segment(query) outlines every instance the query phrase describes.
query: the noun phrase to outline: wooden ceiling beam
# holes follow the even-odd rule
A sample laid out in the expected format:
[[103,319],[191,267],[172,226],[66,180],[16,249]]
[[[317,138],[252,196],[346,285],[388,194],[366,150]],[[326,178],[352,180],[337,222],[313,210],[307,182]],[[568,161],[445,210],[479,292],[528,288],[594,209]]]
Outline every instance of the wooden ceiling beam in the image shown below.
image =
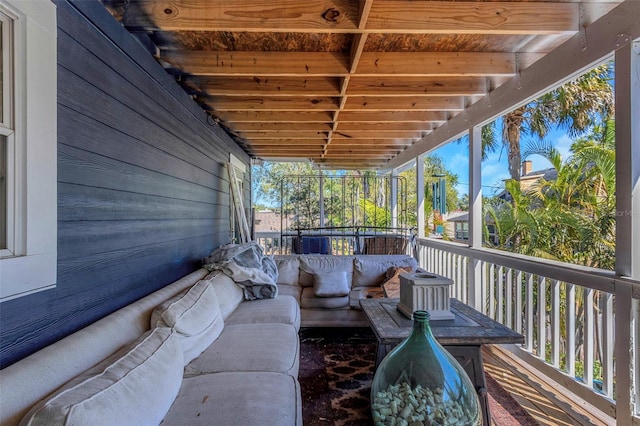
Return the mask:
[[468,96],[485,95],[487,91],[487,80],[483,77],[404,77],[400,78],[382,77],[366,77],[352,76],[345,95],[352,96]]
[[390,33],[475,34],[548,34],[571,33],[579,31],[580,11],[578,3],[560,2],[555,3],[521,2],[486,2],[415,1],[375,0],[368,17],[367,30]]
[[[184,73],[205,76],[234,76],[329,77],[346,77],[349,73],[349,60],[346,55],[338,52],[306,52],[188,51],[172,51],[164,50],[160,59],[179,69]],[[514,53],[479,52],[362,52],[356,68],[357,75],[370,77],[383,76],[405,76],[409,77],[432,76],[510,76],[515,74],[516,57]]]
[[286,77],[280,77],[240,76],[236,77],[220,76],[216,77],[206,76],[184,76],[181,81],[184,86],[196,92],[205,92],[211,95],[246,96],[334,96],[339,96],[341,83],[337,77],[306,77],[302,78]]
[[290,52],[226,51],[181,50],[177,51],[163,50],[160,55],[160,59],[188,74],[215,76],[219,75],[238,76],[300,76],[304,77],[339,76],[346,76],[349,71],[349,58],[345,54],[338,52]]
[[128,3],[123,22],[129,30],[136,30],[203,31],[287,32],[342,33],[358,32],[362,33],[379,32],[446,34],[456,33],[461,34],[475,33],[484,34],[553,34],[579,31],[580,12],[578,4],[562,2],[541,4],[537,2],[461,2],[380,0],[360,2],[345,0],[326,0],[310,2],[306,0],[276,0],[265,2],[246,0],[173,0],[169,2],[154,0],[137,0]]
[[310,2],[306,0],[274,0],[267,3],[249,0],[173,0],[169,2],[153,0],[137,0],[130,3],[125,14],[124,21],[125,26],[135,29],[151,29],[162,28],[168,30],[223,31],[240,31],[325,32],[349,32],[357,28],[358,12],[358,3],[347,0],[326,0]]
[[401,122],[403,121],[391,122],[363,123],[355,122],[346,122],[340,121],[337,126],[336,131],[360,131],[364,130],[386,132],[390,131],[413,130],[432,130],[434,126],[432,122]]
[[331,146],[341,147],[356,146],[384,146],[392,148],[395,147],[404,147],[409,146],[413,144],[413,139],[377,138],[372,138],[368,139],[335,139],[331,142]]
[[400,110],[409,111],[413,110],[432,111],[459,111],[464,110],[465,105],[463,97],[384,97],[362,96],[357,96],[348,98],[344,106],[344,111],[353,110],[373,110],[377,111],[394,110]]
[[338,107],[336,98],[326,97],[243,97],[215,96],[202,96],[198,98],[216,111],[232,111],[253,110],[276,111],[288,111],[311,110],[331,111],[337,109]]
[[408,76],[511,76],[516,72],[516,59],[515,54],[509,53],[481,52],[364,52],[361,57],[356,71],[359,76],[379,76],[383,75]]
[[406,111],[399,110],[395,111],[342,111],[340,114],[340,122],[364,122],[368,123],[391,122],[395,122],[399,121],[404,122],[445,122],[447,118],[447,114],[442,111]]
[[307,130],[324,131],[332,130],[332,125],[329,123],[305,122],[288,123],[278,122],[242,122],[238,123],[233,123],[231,127],[233,131],[245,133],[256,131],[280,131],[284,130],[293,131],[303,131]]
[[428,132],[426,131],[410,131],[412,130],[397,131],[393,132],[393,136],[385,135],[378,131],[364,131],[333,131],[333,140],[344,139],[373,139],[380,138],[393,139],[391,138],[400,139],[412,139],[421,137]]
[[246,133],[240,132],[237,133],[238,136],[251,140],[251,141],[259,139],[275,139],[279,138],[288,139],[327,139],[327,132],[319,131],[289,131],[283,130],[281,131],[259,131]]
[[294,148],[298,146],[323,146],[327,143],[325,139],[288,139],[284,138],[280,139],[256,139],[246,143],[250,146],[268,146],[290,148]]
[[231,123],[248,122],[330,122],[333,117],[333,113],[329,111],[302,111],[215,111],[214,114],[220,120]]

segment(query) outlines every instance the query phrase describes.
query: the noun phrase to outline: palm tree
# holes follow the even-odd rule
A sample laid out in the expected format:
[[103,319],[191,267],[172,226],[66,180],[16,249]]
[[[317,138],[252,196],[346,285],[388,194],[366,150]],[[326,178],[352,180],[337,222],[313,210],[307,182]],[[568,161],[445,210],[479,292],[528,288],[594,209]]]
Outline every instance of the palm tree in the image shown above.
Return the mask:
[[[612,117],[614,105],[613,87],[610,83],[612,72],[612,62],[597,67],[575,79],[564,84],[529,103],[520,107],[505,115],[502,120],[502,140],[507,149],[509,173],[513,181],[519,181],[521,174],[521,141],[523,134],[534,136],[542,139],[554,128],[565,129],[571,137],[577,137],[594,126],[602,123]],[[492,132],[483,130],[483,158],[498,147]],[[492,128],[491,124],[484,128]]]

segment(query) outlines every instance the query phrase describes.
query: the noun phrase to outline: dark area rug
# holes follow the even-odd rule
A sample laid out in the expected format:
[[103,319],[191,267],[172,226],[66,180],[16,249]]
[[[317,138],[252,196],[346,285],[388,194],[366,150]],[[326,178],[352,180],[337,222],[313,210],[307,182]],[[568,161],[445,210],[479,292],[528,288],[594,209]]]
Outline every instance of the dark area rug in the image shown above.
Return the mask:
[[[375,358],[375,337],[369,328],[302,328],[300,332],[301,347],[299,381],[301,386],[303,409],[303,422],[305,426],[326,425],[344,425],[355,426],[372,424],[369,401]],[[532,417],[492,378],[487,374],[487,386],[490,398],[489,403],[494,425],[531,425],[536,424]]]

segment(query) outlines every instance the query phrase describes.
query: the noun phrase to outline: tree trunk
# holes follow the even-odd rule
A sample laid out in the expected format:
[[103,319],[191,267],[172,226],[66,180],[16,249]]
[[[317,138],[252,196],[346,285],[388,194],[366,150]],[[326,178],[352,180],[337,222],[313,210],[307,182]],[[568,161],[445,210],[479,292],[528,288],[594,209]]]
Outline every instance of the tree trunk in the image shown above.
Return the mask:
[[508,166],[510,175],[512,179],[518,182],[520,181],[521,173],[521,159],[520,140],[522,124],[523,120],[524,108],[519,108],[505,115],[504,120],[504,136],[506,140],[508,152]]

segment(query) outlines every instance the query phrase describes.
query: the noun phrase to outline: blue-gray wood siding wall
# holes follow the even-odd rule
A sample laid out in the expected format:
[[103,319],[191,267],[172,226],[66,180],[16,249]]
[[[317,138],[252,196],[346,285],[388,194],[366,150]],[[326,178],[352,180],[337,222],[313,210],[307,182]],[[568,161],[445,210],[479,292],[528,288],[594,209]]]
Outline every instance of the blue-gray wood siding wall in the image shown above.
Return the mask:
[[[156,62],[150,54],[96,1],[56,0],[58,29],[58,275],[56,288],[2,303],[0,307],[0,366],[4,367],[200,267],[202,259],[215,248],[230,241],[230,194],[225,165],[231,152],[247,163],[249,158],[217,125],[206,119],[206,115]],[[245,178],[245,200],[249,201],[250,176]]]

